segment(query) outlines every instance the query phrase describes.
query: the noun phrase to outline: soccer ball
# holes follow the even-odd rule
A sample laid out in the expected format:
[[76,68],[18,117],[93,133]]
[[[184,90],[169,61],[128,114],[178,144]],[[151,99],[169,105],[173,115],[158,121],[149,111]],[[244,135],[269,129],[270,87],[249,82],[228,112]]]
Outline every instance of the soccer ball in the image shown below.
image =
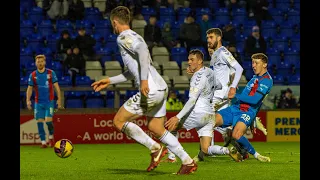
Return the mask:
[[54,151],[57,156],[61,158],[66,158],[68,157],[73,153],[74,147],[71,141],[67,139],[62,139],[56,142],[54,147]]

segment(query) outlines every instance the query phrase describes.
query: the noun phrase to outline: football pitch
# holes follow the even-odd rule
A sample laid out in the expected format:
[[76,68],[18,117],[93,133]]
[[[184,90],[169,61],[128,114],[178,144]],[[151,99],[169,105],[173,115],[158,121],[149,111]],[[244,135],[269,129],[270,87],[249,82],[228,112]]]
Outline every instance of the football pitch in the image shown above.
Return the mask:
[[[82,180],[135,179],[171,179],[201,179],[205,180],[214,179],[268,179],[272,180],[283,179],[300,179],[300,142],[253,142],[252,144],[261,155],[265,155],[271,157],[271,163],[258,162],[251,154],[248,160],[241,162],[233,162],[229,156],[206,157],[205,162],[198,162],[198,170],[194,173],[189,175],[179,176],[172,174],[178,171],[180,167],[180,160],[176,163],[166,163],[162,162],[153,172],[147,172],[146,170],[150,162],[150,157],[148,149],[138,144],[74,144],[75,149],[73,153],[69,158],[63,159],[56,156],[52,148],[42,149],[38,146],[20,146],[20,180],[56,180],[54,179]],[[198,153],[199,143],[181,143],[192,158]],[[221,142],[216,144],[222,145]]]

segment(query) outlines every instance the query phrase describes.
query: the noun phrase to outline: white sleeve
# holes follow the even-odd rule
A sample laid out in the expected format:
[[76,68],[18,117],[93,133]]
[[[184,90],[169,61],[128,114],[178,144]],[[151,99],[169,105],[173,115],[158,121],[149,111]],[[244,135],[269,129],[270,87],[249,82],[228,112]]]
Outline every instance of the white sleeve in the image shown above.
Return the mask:
[[234,69],[235,71],[235,75],[230,87],[236,88],[239,82],[242,75],[243,69],[241,66],[229,51],[225,50],[226,51],[221,51],[221,59],[227,63],[229,67]]
[[141,39],[137,38],[133,43],[132,45],[133,51],[137,53],[138,57],[138,62],[140,70],[140,76],[141,80],[148,80],[149,69],[150,65],[150,56],[148,48],[146,44]]
[[129,80],[133,79],[133,76],[128,70],[119,75],[108,78],[110,79],[110,84],[115,84],[125,82]]
[[188,100],[181,111],[175,116],[180,120],[187,114],[189,114],[190,110],[191,112],[196,103],[204,87],[206,81],[204,80],[206,79],[205,74],[202,75],[196,74],[195,73],[196,77],[190,84],[189,97],[189,99]]

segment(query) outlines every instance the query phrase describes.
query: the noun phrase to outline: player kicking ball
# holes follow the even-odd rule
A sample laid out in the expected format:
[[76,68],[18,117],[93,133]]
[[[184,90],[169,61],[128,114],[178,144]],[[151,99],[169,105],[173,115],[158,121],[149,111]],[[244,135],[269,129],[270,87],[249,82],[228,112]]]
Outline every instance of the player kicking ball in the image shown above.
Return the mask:
[[[271,89],[273,85],[273,81],[270,75],[267,70],[268,58],[265,54],[262,53],[252,54],[252,67],[255,75],[247,84],[243,90],[241,94],[236,94],[237,101],[230,106],[224,109],[218,111],[215,116],[215,127],[227,127],[232,126],[232,137],[234,142],[239,145],[235,146],[239,152],[241,147],[254,156],[258,160],[262,162],[269,162],[271,161],[269,157],[263,156],[256,152],[251,144],[248,139],[243,136],[247,129],[253,122],[263,102],[263,99],[267,96]],[[240,161],[244,158],[241,156],[235,156],[234,159],[236,161]]]
[[[164,128],[164,122],[166,118],[166,102],[168,94],[168,88],[165,81],[152,65],[152,62],[148,48],[143,38],[138,34],[130,29],[129,23],[130,21],[130,12],[128,8],[123,6],[119,6],[111,11],[110,18],[114,32],[118,35],[117,42],[124,64],[129,69],[122,74],[95,82],[91,85],[96,92],[108,87],[111,84],[115,84],[134,79],[139,88],[139,92],[125,102],[116,114],[113,120],[114,125],[117,129],[146,147],[151,151],[151,162],[146,171],[151,171],[157,167],[161,160],[167,153],[167,148],[180,158],[182,162],[182,165],[177,174],[188,174],[197,170],[197,165],[180,144],[177,138]],[[138,126],[130,121],[131,121],[144,115],[147,116],[148,124],[148,128],[160,141],[166,145],[165,147],[155,141],[150,137]]]
[[[189,52],[188,61],[189,68],[195,71],[191,79],[190,84],[189,98],[187,102],[184,106],[182,110],[175,116],[169,119],[164,125],[171,131],[176,131],[183,128],[189,131],[194,128],[196,129],[200,140],[201,151],[207,155],[211,155],[218,154],[222,155],[225,154],[232,156],[237,156],[236,150],[233,155],[227,147],[220,146],[211,144],[212,135],[213,129],[214,112],[212,110],[212,100],[215,90],[221,89],[221,83],[215,79],[213,70],[203,65],[203,61],[204,55],[200,50],[196,49]],[[170,159],[170,153],[169,156]]]

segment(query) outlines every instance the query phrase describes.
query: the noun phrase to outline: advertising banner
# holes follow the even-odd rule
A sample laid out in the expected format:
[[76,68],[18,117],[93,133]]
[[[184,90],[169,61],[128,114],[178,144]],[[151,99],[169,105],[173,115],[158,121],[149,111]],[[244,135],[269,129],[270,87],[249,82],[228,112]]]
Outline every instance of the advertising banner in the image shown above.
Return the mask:
[[299,142],[300,140],[300,111],[271,111],[267,112],[267,127],[268,132],[267,139],[268,142],[277,141],[282,141],[280,142],[287,141],[292,141]]
[[[71,140],[75,144],[89,144],[130,143],[134,143],[135,141],[121,132],[116,129],[113,125],[113,118],[115,114],[58,114],[54,116],[53,122],[55,130],[54,135],[56,140],[65,138]],[[21,115],[20,118],[20,144],[36,144],[40,143],[37,127],[37,121],[30,115]],[[199,142],[199,138],[197,133],[194,129],[189,131],[183,130],[178,131],[179,139],[180,142]],[[133,121],[135,123],[145,131],[145,132],[156,140],[152,133],[148,130],[147,125],[147,121],[145,117],[142,117],[138,119]],[[246,135],[250,141],[266,141],[266,138],[261,131],[257,131],[257,133],[253,136],[249,130]],[[216,142],[223,142],[221,134],[215,131],[214,133]],[[262,120],[264,125],[266,121],[266,112],[260,112],[259,116]],[[176,112],[168,112],[167,117],[168,119],[173,116],[177,114]]]

